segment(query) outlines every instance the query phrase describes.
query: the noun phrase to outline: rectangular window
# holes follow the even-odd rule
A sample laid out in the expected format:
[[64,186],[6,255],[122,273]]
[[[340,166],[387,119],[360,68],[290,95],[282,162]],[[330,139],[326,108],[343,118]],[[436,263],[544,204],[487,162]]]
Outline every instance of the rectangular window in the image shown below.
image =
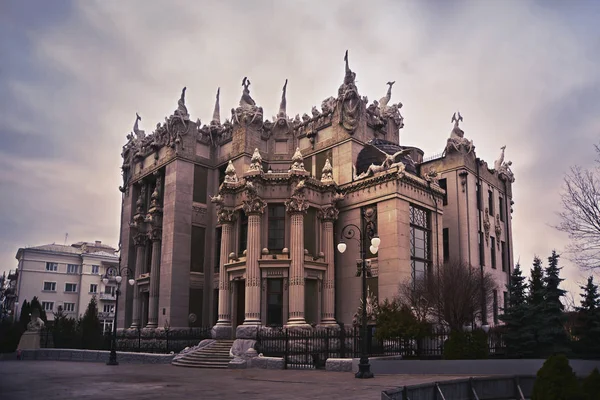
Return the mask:
[[430,245],[431,239],[430,220],[429,211],[410,204],[410,226],[411,272],[413,282],[424,277],[430,268],[431,258],[431,252]]
[[500,195],[499,200],[499,215],[500,221],[504,222],[504,202],[502,197]]
[[67,273],[70,274],[77,274],[79,269],[79,266],[74,264],[68,264],[67,267]]
[[314,176],[312,170],[313,162],[313,156],[310,156],[303,159],[305,170],[307,171],[312,175],[310,176]]
[[113,286],[105,286],[105,290],[104,293],[110,295],[114,296],[115,294],[115,287]]
[[74,312],[75,310],[75,303],[64,303],[63,307],[63,311],[68,312]]
[[449,228],[444,228],[443,231],[443,260],[444,262],[448,262],[450,257],[449,234]]
[[285,238],[285,206],[278,204],[268,205],[268,250],[277,252],[282,250],[284,248]]
[[448,203],[447,184],[447,179],[445,178],[441,179],[440,179],[438,183],[439,185],[445,192],[443,200],[443,205],[447,205]]
[[314,207],[310,207],[304,217],[304,234],[305,250],[306,248],[311,256],[316,256],[318,251],[317,246],[318,235],[317,228],[317,211]]
[[46,262],[46,271],[49,271],[56,272],[58,268],[58,264],[56,263],[50,262]]
[[44,310],[45,311],[52,311],[53,309],[54,302],[50,302],[42,301],[42,307]]
[[493,216],[494,214],[494,204],[493,193],[490,189],[488,192],[488,207],[489,215]]
[[192,226],[191,245],[190,271],[204,273],[205,237],[205,228],[197,226]]
[[247,246],[247,242],[248,236],[247,238],[248,230],[248,218],[244,211],[240,211],[240,221],[239,219],[240,227],[240,231],[238,247],[238,253],[241,255],[246,250]]
[[498,324],[498,301],[497,290],[493,290],[493,316],[494,324]]
[[494,269],[496,269],[496,242],[494,237],[490,237],[491,249],[491,267]]
[[66,283],[65,286],[65,292],[69,292],[73,293],[77,292],[77,284],[73,283]]
[[506,245],[504,241],[501,241],[501,261],[502,271],[506,271],[507,269],[507,260],[506,249]]
[[104,305],[103,306],[103,312],[108,313],[114,313],[114,305],[110,304],[106,304]]
[[193,201],[199,203],[206,204],[207,192],[208,169],[202,166],[198,165],[194,165],[194,176],[193,197]]
[[283,326],[283,279],[267,279],[267,326]]
[[481,185],[478,181],[476,187],[476,192],[477,208],[478,210],[482,210],[482,192]]
[[485,233],[481,232],[479,234],[479,258],[480,266],[485,266],[485,251],[484,238],[484,234]]
[[90,284],[89,291],[89,293],[97,293],[98,285],[96,284]]
[[99,274],[99,265],[92,265],[91,269],[91,273],[94,274]]
[[222,227],[217,227],[215,233],[215,261],[214,270],[217,274],[218,273],[220,268],[220,255],[221,249],[222,231]]
[[56,282],[44,282],[43,287],[43,291],[56,291]]

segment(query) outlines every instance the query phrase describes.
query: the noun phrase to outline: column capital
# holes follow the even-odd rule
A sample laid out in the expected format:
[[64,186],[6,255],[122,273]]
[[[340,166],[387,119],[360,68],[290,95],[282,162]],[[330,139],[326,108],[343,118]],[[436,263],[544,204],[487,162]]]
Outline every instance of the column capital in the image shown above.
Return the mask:
[[138,233],[138,234],[134,236],[134,242],[135,246],[137,246],[141,247],[146,245],[148,238],[148,236],[144,233]]
[[290,199],[286,200],[285,204],[287,212],[291,214],[296,213],[305,213],[309,207],[309,205],[304,196],[292,196]]
[[265,201],[258,197],[256,197],[243,201],[243,208],[244,212],[248,215],[253,214],[263,214],[267,204]]
[[218,208],[217,211],[217,220],[219,224],[232,224],[236,221],[237,217],[235,210],[229,209]]
[[160,241],[162,238],[162,228],[160,227],[153,227],[149,233],[149,240],[151,240],[153,242]]
[[318,212],[318,218],[324,221],[332,221],[330,222],[336,221],[339,215],[339,211],[336,207],[332,205],[327,205],[329,206],[322,207]]

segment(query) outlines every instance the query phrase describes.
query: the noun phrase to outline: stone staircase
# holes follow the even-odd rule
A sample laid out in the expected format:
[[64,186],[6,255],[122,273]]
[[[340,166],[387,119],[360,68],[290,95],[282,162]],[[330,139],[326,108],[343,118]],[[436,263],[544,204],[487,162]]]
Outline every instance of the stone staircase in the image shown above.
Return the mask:
[[172,365],[181,367],[202,368],[216,368],[223,369],[228,368],[228,364],[233,358],[228,355],[233,343],[233,340],[219,340],[214,343],[198,350],[193,351],[186,354],[181,358],[172,361]]

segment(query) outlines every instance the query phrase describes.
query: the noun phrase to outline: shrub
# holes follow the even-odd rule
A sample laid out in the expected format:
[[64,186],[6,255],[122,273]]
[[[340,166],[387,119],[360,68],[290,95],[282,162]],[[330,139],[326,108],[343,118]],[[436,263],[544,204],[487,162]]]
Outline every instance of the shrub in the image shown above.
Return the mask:
[[533,389],[532,400],[570,400],[581,399],[582,395],[577,378],[570,365],[566,356],[562,354],[558,354],[548,358],[538,372]]
[[24,331],[20,323],[14,323],[11,321],[5,320],[0,323],[0,353],[11,353],[15,351],[18,345],[21,336]]
[[451,331],[449,339],[445,342],[444,349],[444,359],[452,360],[455,359],[487,359],[489,354],[488,339],[487,335],[482,329],[478,329],[472,332],[456,331]]
[[429,329],[429,325],[418,321],[409,307],[405,305],[401,305],[397,300],[390,301],[386,298],[383,303],[379,306],[379,311],[376,322],[377,326],[375,333],[375,337],[379,340],[401,337],[406,338],[419,338],[425,336]]
[[591,374],[583,380],[582,385],[582,390],[585,394],[587,400],[600,400],[600,371],[595,367]]

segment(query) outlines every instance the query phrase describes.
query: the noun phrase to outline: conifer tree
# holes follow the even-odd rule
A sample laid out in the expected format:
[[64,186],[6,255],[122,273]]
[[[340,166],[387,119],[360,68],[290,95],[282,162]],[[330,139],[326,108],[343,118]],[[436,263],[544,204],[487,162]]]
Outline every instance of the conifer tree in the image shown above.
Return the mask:
[[535,346],[535,339],[528,320],[528,309],[526,293],[527,287],[526,278],[523,276],[519,265],[517,264],[514,269],[507,287],[508,291],[508,303],[506,308],[500,318],[505,324],[505,330],[504,338],[509,356],[517,358],[525,357],[532,354],[532,350]]
[[82,347],[85,349],[99,349],[102,343],[102,329],[98,314],[97,301],[95,296],[93,296],[89,303],[84,315],[80,322],[82,337]]
[[544,279],[544,273],[541,259],[535,255],[533,263],[533,266],[530,272],[529,286],[529,290],[526,303],[526,320],[533,338],[533,345],[529,348],[531,355],[538,356],[541,351],[540,346],[540,333],[545,323],[542,314],[544,307],[545,286]]
[[578,319],[574,333],[579,339],[577,343],[579,351],[587,356],[600,357],[600,295],[598,292],[598,286],[594,284],[593,278],[591,275],[587,281],[587,285],[579,287],[584,291],[581,295],[581,306],[576,309],[578,313]]
[[543,322],[542,328],[539,332],[538,337],[538,342],[541,346],[542,354],[547,356],[559,353],[568,354],[570,342],[565,326],[564,306],[560,300],[566,292],[558,287],[563,280],[559,275],[561,269],[558,265],[558,260],[560,256],[554,250],[548,260],[548,265],[545,271],[544,281],[545,287],[545,291],[543,307],[541,315]]
[[19,322],[22,326],[22,328],[26,328],[28,323],[30,322],[30,318],[31,308],[30,303],[26,300],[24,300],[21,309],[19,320]]
[[38,296],[34,296],[30,304],[30,314],[36,308],[39,312],[39,318],[43,320],[45,324],[46,322],[47,324],[47,316],[45,311],[42,305],[39,301],[37,297]]

